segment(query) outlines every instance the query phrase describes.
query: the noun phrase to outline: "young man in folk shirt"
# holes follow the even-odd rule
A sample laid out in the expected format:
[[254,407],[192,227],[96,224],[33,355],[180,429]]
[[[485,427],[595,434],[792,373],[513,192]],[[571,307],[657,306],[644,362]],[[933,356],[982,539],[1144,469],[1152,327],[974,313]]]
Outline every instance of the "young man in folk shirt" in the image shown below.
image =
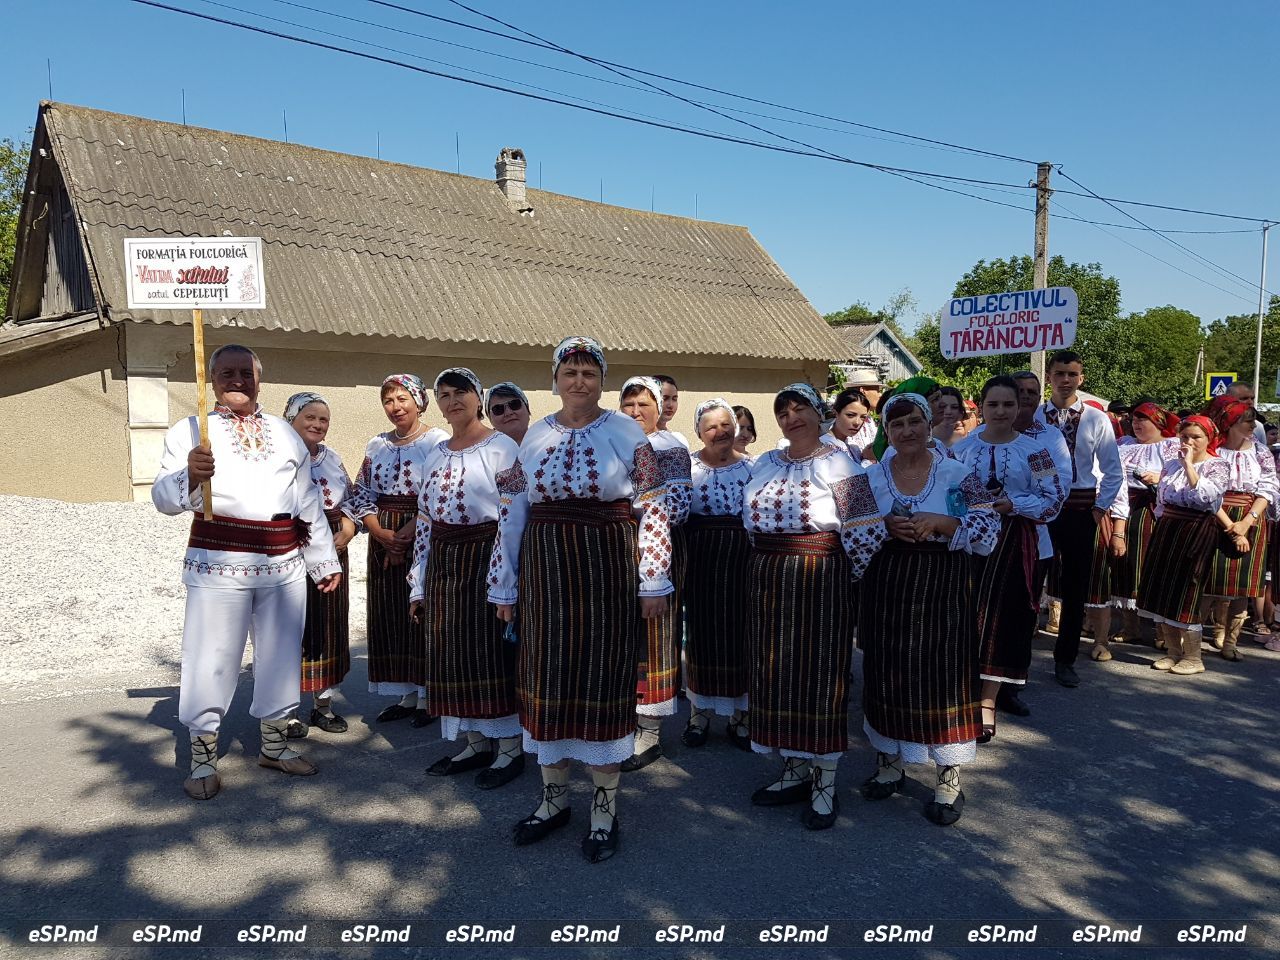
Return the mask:
[[1056,678],[1062,686],[1073,688],[1080,684],[1074,666],[1085,615],[1085,608],[1097,537],[1109,548],[1113,531],[1109,511],[1124,482],[1114,431],[1104,411],[1084,403],[1077,393],[1085,379],[1082,358],[1076,352],[1063,350],[1050,356],[1047,368],[1052,394],[1036,414],[1038,419],[1061,430],[1072,457],[1070,494],[1057,518],[1048,527],[1060,565],[1061,617],[1054,653]]

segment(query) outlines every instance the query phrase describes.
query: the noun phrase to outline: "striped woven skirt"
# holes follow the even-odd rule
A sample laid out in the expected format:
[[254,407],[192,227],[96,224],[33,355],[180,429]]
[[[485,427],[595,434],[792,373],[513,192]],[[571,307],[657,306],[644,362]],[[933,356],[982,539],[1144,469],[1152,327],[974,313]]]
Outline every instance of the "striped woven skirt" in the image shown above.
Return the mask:
[[1126,529],[1126,553],[1124,557],[1111,557],[1111,585],[1113,606],[1126,609],[1136,609],[1137,592],[1155,523],[1154,507],[1156,499],[1146,487],[1130,487],[1128,491],[1130,514]]
[[1032,639],[1036,629],[1039,607],[1036,580],[1038,543],[1036,525],[1025,517],[1005,515],[998,544],[989,556],[974,558],[975,601],[979,642],[979,673],[982,679],[1025,685],[1032,656]]
[[636,713],[655,717],[673,715],[676,711],[676,698],[679,680],[683,618],[682,614],[683,588],[687,565],[686,533],[683,526],[672,526],[670,530],[672,551],[669,576],[674,589],[665,612],[659,617],[641,621],[639,628],[646,641],[645,659],[638,664],[636,686]]
[[883,738],[905,744],[932,746],[973,742],[979,734],[977,627],[971,582],[971,557],[940,543],[907,543],[890,539],[872,561],[863,580],[864,602],[860,612],[859,639],[863,652],[863,708],[867,725]]
[[[1253,525],[1248,534],[1250,551],[1238,558],[1229,557],[1220,550],[1214,551],[1204,590],[1205,595],[1215,597],[1246,598],[1261,596],[1264,588],[1270,547],[1269,524],[1264,520]],[[1223,506],[1233,523],[1245,518],[1254,501],[1254,494],[1231,491],[1224,495]]]
[[[631,755],[635,715],[635,680],[642,636],[639,630],[637,528],[628,500],[605,502],[582,499],[533,504],[521,547],[518,614],[520,642],[516,685],[521,724],[543,764],[568,757],[599,765],[621,761]],[[617,746],[613,757],[605,745]]]
[[424,586],[427,664],[426,677],[427,709],[435,715],[465,719],[490,719],[513,716],[517,711],[515,688],[516,645],[505,640],[506,624],[498,618],[494,607],[487,601],[487,573],[497,532],[496,521],[468,525],[457,525],[433,522]]
[[1273,602],[1280,600],[1280,522],[1271,521],[1269,533],[1270,538],[1269,563],[1269,570],[1271,589],[1271,594]]
[[[369,542],[367,583],[368,675],[370,690],[383,693],[407,693],[424,685],[426,672],[425,627],[423,623],[414,623],[410,616],[409,585],[406,578],[412,550],[399,564],[386,565],[387,551],[371,536]],[[416,497],[383,495],[377,499],[378,521],[384,529],[394,531],[415,520],[417,513]]]
[[1213,555],[1218,528],[1212,513],[1166,505],[1156,522],[1148,548],[1137,598],[1138,611],[1142,616],[1183,629],[1199,629],[1201,597]]
[[847,681],[853,645],[850,567],[836,533],[782,534],[753,534],[749,590],[754,600],[748,634],[750,638],[749,731],[753,747],[762,752],[777,750],[797,755],[816,756],[837,754],[847,749]]
[[[1090,573],[1085,603],[1086,608],[1098,608],[1110,606],[1112,602],[1112,561],[1107,540],[1104,536],[1100,525],[1094,524],[1095,529],[1093,534]],[[1061,596],[1060,579],[1061,575],[1061,559],[1055,556],[1049,563],[1045,592],[1052,600],[1060,600]]]
[[[321,593],[313,581],[307,578],[307,602],[302,648],[301,691],[305,693],[318,693],[340,684],[350,670],[349,641],[349,555],[345,550],[339,553],[342,576],[338,589],[330,593]],[[336,534],[340,529],[342,515],[340,510],[325,511],[331,532]]]
[[691,514],[687,524],[688,569],[685,577],[686,639],[685,651],[689,700],[694,707],[728,715],[746,708],[750,674],[747,655],[749,618],[746,597],[749,592],[752,548],[740,516],[718,516]]

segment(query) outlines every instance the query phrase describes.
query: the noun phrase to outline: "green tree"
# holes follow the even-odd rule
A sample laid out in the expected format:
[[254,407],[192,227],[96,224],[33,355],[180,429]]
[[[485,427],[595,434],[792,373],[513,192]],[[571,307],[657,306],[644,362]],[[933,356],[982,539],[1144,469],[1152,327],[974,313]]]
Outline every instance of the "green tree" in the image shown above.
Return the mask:
[[1132,314],[1115,326],[1108,341],[1100,352],[1105,369],[1101,372],[1107,391],[1096,385],[1091,371],[1086,387],[1109,397],[1131,401],[1138,397],[1149,397],[1173,409],[1197,406],[1203,394],[1203,386],[1195,380],[1199,351],[1204,341],[1201,319],[1188,311],[1168,305]]
[[918,302],[908,288],[904,288],[889,299],[885,306],[875,311],[864,301],[856,301],[843,310],[827,314],[823,317],[831,326],[884,324],[914,353],[914,338],[904,330],[903,321],[906,315],[916,307]]
[[[1257,313],[1251,313],[1225,317],[1210,324],[1205,342],[1205,371],[1236,372],[1242,380],[1252,381],[1254,368],[1257,331]],[[1273,296],[1264,317],[1262,351],[1261,384],[1254,384],[1258,403],[1275,403],[1275,381],[1277,370],[1280,366],[1280,296]],[[1203,398],[1203,383],[1198,395]]]
[[[1084,358],[1091,390],[1105,396],[1119,395],[1118,385],[1109,373],[1108,346],[1120,321],[1120,286],[1117,278],[1104,274],[1100,264],[1067,263],[1062,256],[1050,259],[1048,274],[1049,286],[1070,286],[1079,297],[1080,311],[1075,348]],[[1030,361],[1028,353],[950,360],[943,357],[940,346],[940,318],[934,315],[925,318],[916,332],[917,355],[924,364],[926,374],[959,387],[968,395],[986,379],[1002,370],[1010,372],[1027,367]],[[1012,258],[978,262],[955,286],[953,297],[976,296],[1034,288],[1033,257],[1016,256]]]
[[16,245],[17,223],[20,211],[30,152],[30,142],[18,143],[7,137],[0,141],[0,321],[7,315],[8,299],[12,278]]

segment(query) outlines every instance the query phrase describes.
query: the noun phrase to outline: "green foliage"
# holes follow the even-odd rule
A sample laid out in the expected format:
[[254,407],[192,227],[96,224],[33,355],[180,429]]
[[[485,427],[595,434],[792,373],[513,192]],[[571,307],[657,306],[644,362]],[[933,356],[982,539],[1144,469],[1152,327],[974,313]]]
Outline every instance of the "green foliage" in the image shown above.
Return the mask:
[[0,320],[6,315],[15,256],[17,225],[25,185],[30,147],[29,141],[19,144],[6,137],[0,141]]
[[1203,383],[1197,382],[1196,369],[1199,351],[1204,339],[1199,316],[1172,306],[1163,306],[1132,314],[1115,325],[1101,352],[1106,369],[1100,372],[1109,392],[1100,388],[1090,370],[1085,388],[1109,397],[1131,401],[1138,397],[1149,397],[1173,409],[1198,406],[1203,395]]
[[909,289],[905,288],[890,298],[883,308],[874,311],[865,301],[857,301],[843,310],[827,314],[823,317],[831,326],[858,325],[872,325],[883,323],[914,353],[914,338],[905,332],[903,325],[903,318],[917,306],[918,302]]
[[[1209,326],[1205,346],[1205,371],[1236,372],[1243,381],[1253,380],[1257,330],[1257,312],[1231,316],[1215,321]],[[1280,364],[1280,296],[1271,298],[1263,325],[1261,384],[1254,384],[1258,403],[1275,403],[1278,399],[1274,396],[1276,372]],[[1198,396],[1203,397],[1203,386],[1201,382]]]

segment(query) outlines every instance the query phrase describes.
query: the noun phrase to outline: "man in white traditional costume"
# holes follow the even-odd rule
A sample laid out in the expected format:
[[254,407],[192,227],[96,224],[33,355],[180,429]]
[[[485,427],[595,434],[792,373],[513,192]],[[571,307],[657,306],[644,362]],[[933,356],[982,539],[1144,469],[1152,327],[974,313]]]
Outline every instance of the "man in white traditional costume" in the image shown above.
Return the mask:
[[[211,799],[219,790],[217,734],[235,692],[246,639],[251,629],[254,637],[254,691],[249,713],[260,720],[262,743],[258,764],[293,775],[314,775],[318,770],[287,745],[287,719],[298,706],[307,575],[326,593],[338,588],[342,571],[310,470],[310,455],[303,441],[285,420],[264,413],[257,402],[262,368],[258,357],[246,347],[228,344],[213,352],[208,369],[218,406],[209,416],[209,447],[201,446],[197,417],[187,417],[170,428],[151,498],[164,514],[195,513],[182,576],[187,592],[183,639],[179,719],[191,731],[192,767],[183,789],[194,799]],[[212,520],[204,520],[202,482],[209,480],[212,488]]]

